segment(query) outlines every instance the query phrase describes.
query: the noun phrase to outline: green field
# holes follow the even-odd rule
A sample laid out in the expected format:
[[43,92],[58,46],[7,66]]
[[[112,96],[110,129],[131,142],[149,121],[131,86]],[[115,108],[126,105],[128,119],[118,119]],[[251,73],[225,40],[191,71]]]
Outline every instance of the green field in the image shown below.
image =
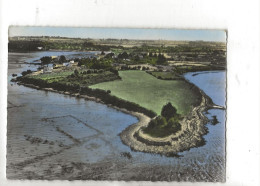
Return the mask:
[[34,75],[30,74],[26,76],[29,77],[33,79],[39,79],[44,80],[48,83],[58,82],[59,83],[66,84],[70,84],[83,86],[87,86],[107,81],[111,81],[115,80],[119,78],[119,76],[109,71],[104,71],[99,73],[97,72],[93,72],[89,74],[85,73],[85,74],[81,72],[85,72],[82,70],[81,69],[77,75],[76,76],[73,69],[70,70],[66,71],[61,71],[43,74]]
[[187,114],[190,110],[192,105],[198,104],[199,100],[199,95],[196,95],[191,89],[190,85],[184,81],[180,80],[160,80],[147,73],[143,71],[119,71],[119,74],[123,80],[119,80],[101,83],[90,86],[90,88],[97,88],[111,91],[111,94],[131,102],[134,102],[146,108],[154,111],[158,114],[160,114],[162,108],[166,103],[170,102],[177,108],[177,112],[181,114]]
[[58,79],[64,78],[74,73],[73,72],[72,70],[70,71],[65,71],[55,72],[42,74],[34,75],[30,75],[29,73],[28,77],[29,76],[36,79],[48,80],[49,82],[49,80]]

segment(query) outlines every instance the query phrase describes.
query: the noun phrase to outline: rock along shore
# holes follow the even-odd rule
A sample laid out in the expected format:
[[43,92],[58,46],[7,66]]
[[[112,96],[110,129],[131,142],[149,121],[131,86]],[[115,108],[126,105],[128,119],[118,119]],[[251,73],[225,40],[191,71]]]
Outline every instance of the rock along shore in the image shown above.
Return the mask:
[[191,148],[200,146],[205,144],[203,137],[208,131],[205,125],[208,121],[208,118],[202,113],[205,111],[214,106],[211,102],[210,98],[200,91],[202,95],[202,99],[200,105],[196,106],[192,110],[180,123],[182,125],[182,129],[176,133],[163,138],[158,138],[152,137],[143,133],[142,128],[147,126],[151,118],[141,114],[135,114],[135,116],[139,118],[139,122],[128,127],[120,134],[121,140],[133,150],[151,153],[156,153],[168,156],[177,156],[177,153],[187,150]]

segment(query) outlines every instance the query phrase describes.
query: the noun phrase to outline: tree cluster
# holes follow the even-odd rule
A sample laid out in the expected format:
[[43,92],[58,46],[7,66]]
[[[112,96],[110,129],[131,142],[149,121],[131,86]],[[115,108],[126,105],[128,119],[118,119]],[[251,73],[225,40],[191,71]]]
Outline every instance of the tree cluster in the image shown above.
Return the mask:
[[8,46],[8,51],[18,51],[27,52],[32,51],[36,51],[39,49],[36,47],[44,46],[44,43],[41,41],[9,41]]
[[41,58],[40,59],[42,64],[50,64],[52,62],[52,58],[49,56],[45,56]]
[[181,130],[181,126],[179,122],[180,117],[178,113],[177,115],[177,110],[170,102],[163,106],[161,113],[161,115],[156,117],[156,118],[151,120],[148,125],[148,127],[144,129],[144,133],[145,132],[153,136],[159,137],[163,137],[177,132],[177,131]]
[[159,54],[158,57],[157,61],[155,62],[159,65],[163,65],[167,63],[167,61],[164,55],[163,54]]
[[114,53],[110,53],[106,54],[104,58],[112,58],[114,55]]
[[100,99],[106,104],[110,104],[117,107],[122,108],[124,108],[130,111],[139,112],[144,114],[150,117],[155,117],[156,115],[157,114],[152,111],[147,109],[135,103],[124,100],[110,94],[110,92],[105,90],[97,89],[92,89],[86,86],[85,87],[81,86],[81,88],[79,84],[73,84],[57,82],[55,81],[50,83],[45,80],[41,79],[31,78],[26,76],[24,77],[19,77],[18,80],[25,83],[32,84],[36,85],[42,88],[52,88],[59,91],[68,91],[72,93],[75,93],[80,91],[80,94],[86,94],[86,95],[95,97]]
[[172,105],[169,101],[166,105],[164,105],[161,111],[161,115],[167,119],[167,122],[170,118],[174,117],[175,117],[175,116],[177,113],[177,109],[173,106]]
[[129,57],[128,53],[127,52],[123,52],[123,53],[118,54],[118,59],[128,59]]
[[63,63],[66,62],[66,57],[63,55],[61,55],[59,59],[59,63]]

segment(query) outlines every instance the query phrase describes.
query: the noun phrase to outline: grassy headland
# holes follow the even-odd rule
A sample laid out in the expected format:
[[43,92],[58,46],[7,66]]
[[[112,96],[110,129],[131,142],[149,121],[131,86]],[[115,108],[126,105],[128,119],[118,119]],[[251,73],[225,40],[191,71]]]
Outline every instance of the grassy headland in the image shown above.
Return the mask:
[[200,102],[200,94],[192,90],[192,86],[185,81],[179,80],[174,80],[170,81],[160,80],[143,71],[119,71],[119,76],[123,79],[120,81],[113,81],[101,83],[90,86],[92,88],[96,88],[106,90],[110,90],[112,95],[113,95],[126,100],[137,103],[143,107],[154,111],[158,114],[160,114],[162,108],[167,102],[171,102],[177,109],[180,114],[188,114],[192,106],[198,105]]

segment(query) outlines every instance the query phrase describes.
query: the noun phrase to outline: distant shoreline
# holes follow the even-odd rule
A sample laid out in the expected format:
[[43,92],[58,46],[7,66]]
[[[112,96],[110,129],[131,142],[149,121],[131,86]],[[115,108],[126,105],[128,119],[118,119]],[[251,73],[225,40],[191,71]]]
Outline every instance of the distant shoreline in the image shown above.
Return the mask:
[[8,53],[21,53],[21,54],[25,53],[29,53],[44,52],[102,52],[99,50],[67,50],[63,49],[65,50],[61,49],[51,49],[49,50],[39,50],[31,51],[15,50],[9,50]]

